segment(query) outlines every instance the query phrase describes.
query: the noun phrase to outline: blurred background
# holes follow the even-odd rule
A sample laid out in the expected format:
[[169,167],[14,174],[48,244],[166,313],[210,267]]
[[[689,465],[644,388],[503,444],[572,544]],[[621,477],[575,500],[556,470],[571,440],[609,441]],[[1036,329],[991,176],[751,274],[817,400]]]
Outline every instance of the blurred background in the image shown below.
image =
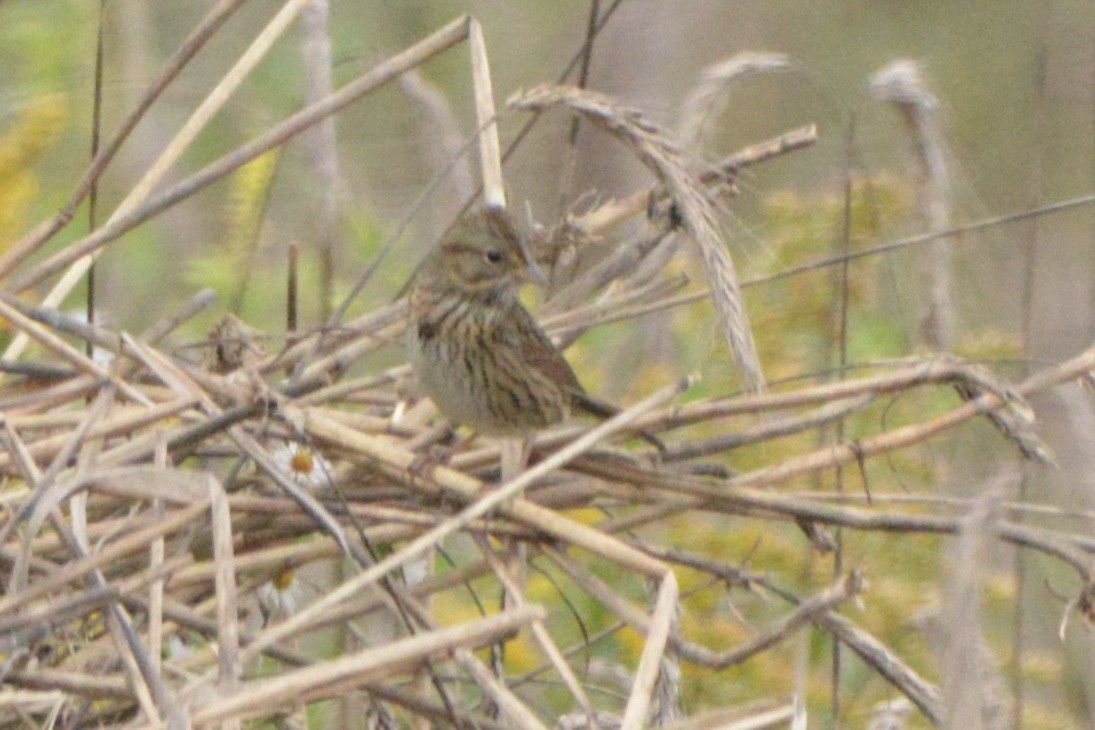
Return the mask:
[[[669,130],[679,129],[686,100],[706,67],[747,51],[786,54],[787,69],[741,79],[727,92],[725,108],[707,122],[701,155],[708,161],[811,123],[819,129],[816,145],[745,170],[727,207],[726,240],[744,281],[839,253],[848,209],[851,246],[864,248],[924,232],[1028,212],[1033,214],[952,238],[953,334],[946,348],[1016,380],[1090,347],[1095,329],[1095,4],[1087,0],[1003,0],[951,3],[905,0],[601,1],[610,15],[593,48],[586,86],[619,99]],[[221,303],[187,334],[195,339],[228,310],[270,333],[284,330],[286,247],[296,243],[302,256],[302,328],[316,325],[325,302],[340,302],[359,273],[406,219],[407,231],[355,304],[356,313],[393,300],[422,254],[458,212],[476,168],[473,156],[451,166],[452,132],[464,143],[475,129],[467,48],[460,45],[423,65],[417,78],[387,85],[334,116],[335,168],[318,166],[306,134],[197,194],[110,245],[97,267],[97,309],[110,327],[137,332],[206,285],[217,289]],[[213,3],[205,0],[0,0],[0,251],[57,210],[71,194],[89,159],[97,32],[103,32],[102,129],[109,135]],[[591,4],[585,0],[409,0],[373,3],[331,0],[327,30],[335,88],[465,12],[483,22],[498,103],[518,91],[556,80],[584,42]],[[992,556],[997,571],[986,585],[986,636],[1008,693],[1024,698],[1015,717],[1030,727],[1095,727],[1095,645],[1088,627],[1072,626],[1063,645],[1056,637],[1071,576],[1033,559],[1020,581],[1011,553]],[[590,390],[624,403],[688,371],[705,373],[701,394],[732,393],[739,387],[710,306],[700,303],[648,321],[612,325],[582,338],[568,355]],[[579,129],[573,170],[568,169],[569,117],[546,114],[505,164],[511,204],[543,225],[650,185],[652,178],[619,143],[586,123]],[[97,201],[100,222],[113,210],[282,3],[249,0],[156,102],[102,178]],[[934,351],[924,318],[926,246],[857,261],[851,265],[848,362],[857,365]],[[946,542],[918,536],[898,545],[869,534],[850,545],[846,563],[876,560],[867,601],[891,609],[870,615],[875,629],[931,672],[931,616],[946,590]],[[833,346],[834,268],[748,288],[747,304],[770,381],[830,373],[838,355]],[[185,177],[303,107],[311,92],[304,31],[299,20],[169,173],[167,184]],[[1071,384],[1035,400],[1043,434],[1057,455],[1057,470],[1024,471],[1028,498],[1079,513],[1095,508],[1095,413],[1090,391]],[[902,455],[905,463],[875,468],[876,488],[971,496],[1003,472],[1018,475],[1017,458],[983,425]],[[916,127],[896,105],[871,93],[872,77],[901,58],[914,61],[932,106],[933,143],[945,161],[943,219],[935,219],[924,199],[935,178],[923,166]],[[791,690],[798,661],[823,672],[822,643],[727,670],[728,686],[698,680],[687,689],[692,704]],[[888,697],[885,684],[852,667],[847,674],[849,726],[864,727],[871,703]],[[823,560],[770,539],[754,561],[767,569],[828,575]],[[727,549],[742,559],[765,533],[764,524],[742,522]],[[86,203],[43,255],[87,233]],[[739,469],[766,463],[780,454],[758,449],[733,459]],[[527,116],[508,112],[501,120],[503,144],[513,140]],[[684,255],[669,265],[703,284],[698,262]],[[325,275],[316,237],[328,238],[333,261]],[[1040,216],[1043,207],[1083,198],[1088,201]],[[364,368],[399,362],[399,347]],[[1089,534],[1092,522],[1082,518],[1066,529]],[[80,311],[84,294],[75,293],[65,308]],[[446,168],[450,177],[418,199]],[[454,122],[438,125],[440,103]],[[633,235],[641,222],[612,234]],[[877,413],[863,431],[879,430]]]

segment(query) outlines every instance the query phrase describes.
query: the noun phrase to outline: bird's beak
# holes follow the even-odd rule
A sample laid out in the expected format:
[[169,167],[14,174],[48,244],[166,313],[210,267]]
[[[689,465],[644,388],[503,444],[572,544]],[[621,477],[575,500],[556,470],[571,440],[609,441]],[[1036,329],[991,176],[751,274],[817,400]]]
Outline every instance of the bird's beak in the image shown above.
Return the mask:
[[529,249],[527,244],[523,237],[520,240],[521,254],[526,264],[525,268],[522,272],[522,278],[530,282],[543,286],[547,286],[548,280],[543,270],[537,264]]
[[525,276],[524,276],[527,280],[540,286],[545,286],[548,284],[548,280],[544,272],[535,262],[530,260],[524,272]]

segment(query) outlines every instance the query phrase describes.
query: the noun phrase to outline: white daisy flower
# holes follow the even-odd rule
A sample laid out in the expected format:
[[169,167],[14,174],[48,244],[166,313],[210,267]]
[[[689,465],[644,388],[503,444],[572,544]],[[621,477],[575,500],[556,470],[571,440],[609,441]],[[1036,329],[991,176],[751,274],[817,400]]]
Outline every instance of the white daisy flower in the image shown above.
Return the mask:
[[292,615],[299,609],[301,599],[302,585],[292,569],[284,568],[271,580],[266,582],[257,589],[256,594],[262,613],[267,624],[275,620],[283,619]]
[[273,456],[278,465],[296,481],[300,484],[311,489],[327,488],[331,485],[333,472],[333,468],[330,462],[310,447],[294,442],[288,442],[273,450]]

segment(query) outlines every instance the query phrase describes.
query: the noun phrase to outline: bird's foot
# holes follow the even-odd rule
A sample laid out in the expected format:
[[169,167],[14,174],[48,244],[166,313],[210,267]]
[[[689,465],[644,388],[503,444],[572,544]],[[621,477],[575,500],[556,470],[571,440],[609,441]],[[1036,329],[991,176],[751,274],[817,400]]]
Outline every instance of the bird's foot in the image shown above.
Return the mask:
[[408,466],[407,471],[412,479],[427,477],[432,470],[440,466],[447,466],[451,460],[453,455],[452,449],[439,443],[433,443],[416,452],[414,458]]

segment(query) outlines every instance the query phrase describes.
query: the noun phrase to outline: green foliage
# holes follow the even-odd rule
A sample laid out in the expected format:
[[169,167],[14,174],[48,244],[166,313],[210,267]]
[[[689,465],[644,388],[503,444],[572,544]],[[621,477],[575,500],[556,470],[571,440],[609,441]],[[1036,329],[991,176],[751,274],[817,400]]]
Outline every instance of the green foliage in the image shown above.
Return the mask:
[[[348,251],[344,256],[353,262],[344,275],[336,278],[333,299],[336,305],[341,303],[350,292],[357,279],[380,252],[393,232],[387,228],[375,212],[367,207],[356,207],[344,213],[341,218],[342,228],[342,240]],[[397,242],[373,273],[370,283],[357,297],[349,311],[351,316],[368,311],[388,303],[407,281],[413,271],[415,261],[405,254],[408,241],[408,236]]]
[[7,246],[26,230],[27,217],[41,194],[40,178],[36,166],[41,157],[52,148],[68,121],[69,111],[65,100],[59,96],[46,96],[24,108],[13,123],[0,134],[0,245]]
[[87,59],[94,56],[93,37],[83,31],[96,19],[98,5],[77,0],[43,0],[39,3],[0,3],[0,71],[3,75],[3,84],[0,88],[0,246],[7,247],[26,232],[31,218],[48,210],[59,194],[67,194],[70,183],[66,177],[64,188],[56,189],[56,181],[49,176],[44,163],[49,154],[62,145],[73,113],[84,114],[82,105],[73,102],[72,79],[88,70]]
[[[813,366],[821,369],[834,365],[839,324],[840,298],[846,296],[849,315],[849,360],[853,362],[897,356],[907,349],[898,323],[882,314],[878,301],[882,257],[868,256],[848,263],[846,290],[842,291],[842,266],[832,266],[766,283],[750,289],[747,302],[762,359],[771,381],[798,376]],[[842,196],[821,194],[805,198],[788,190],[771,195],[764,205],[767,259],[759,263],[754,274],[763,276],[849,252],[861,251],[876,245],[905,216],[909,193],[905,185],[895,178],[879,177],[854,185],[849,207],[848,240],[844,241],[845,203]]]
[[34,2],[0,3],[0,62],[0,68],[5,70],[8,88],[24,88],[39,93],[44,89],[63,89],[66,82],[78,72],[90,68],[86,60],[94,57],[94,34],[85,32],[89,28],[97,27],[99,3],[90,3],[79,0],[38,0]]
[[[222,210],[226,233],[222,243],[209,249],[207,255],[189,260],[186,279],[194,288],[209,287],[217,291],[228,304],[228,310],[239,315],[248,289],[255,288],[255,297],[268,302],[285,291],[285,279],[260,275],[257,258],[260,246],[262,223],[279,157],[279,151],[275,149],[256,158],[239,169],[228,181],[229,189]],[[263,326],[273,323],[262,321]]]

